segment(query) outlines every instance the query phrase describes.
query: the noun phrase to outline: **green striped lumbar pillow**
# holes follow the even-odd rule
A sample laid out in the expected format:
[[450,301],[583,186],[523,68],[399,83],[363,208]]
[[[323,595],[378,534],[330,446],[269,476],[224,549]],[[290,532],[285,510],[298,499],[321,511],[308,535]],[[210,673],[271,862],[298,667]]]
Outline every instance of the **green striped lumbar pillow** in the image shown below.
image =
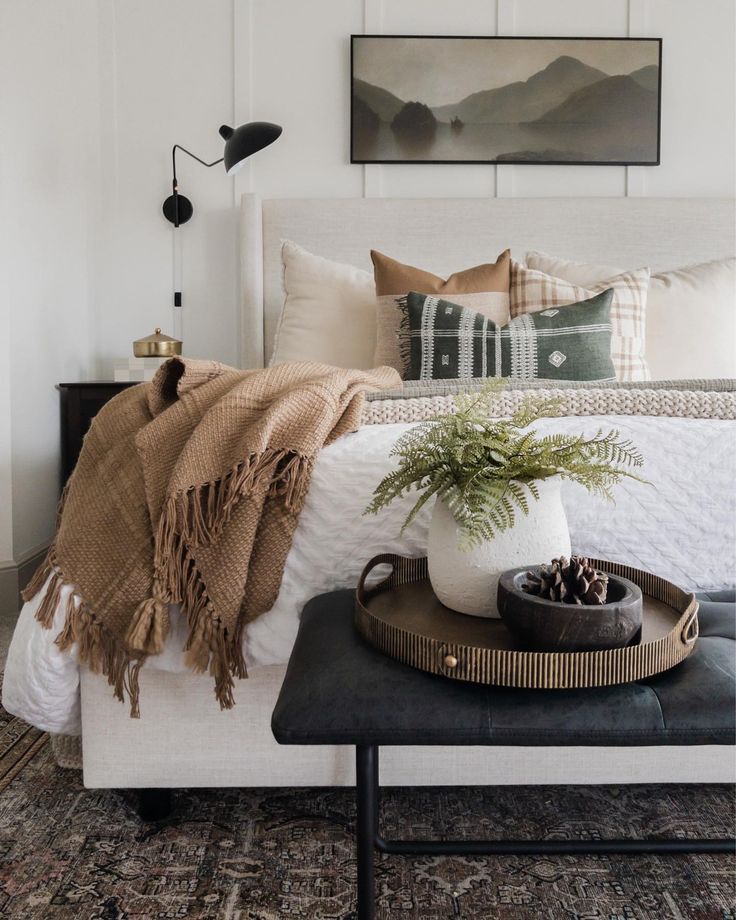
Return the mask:
[[404,379],[422,380],[491,377],[504,377],[599,381],[616,380],[611,355],[611,334],[610,309],[614,292],[607,290],[585,301],[518,316],[502,327],[480,313],[438,297],[412,292],[398,301],[403,311],[401,342],[408,369]]

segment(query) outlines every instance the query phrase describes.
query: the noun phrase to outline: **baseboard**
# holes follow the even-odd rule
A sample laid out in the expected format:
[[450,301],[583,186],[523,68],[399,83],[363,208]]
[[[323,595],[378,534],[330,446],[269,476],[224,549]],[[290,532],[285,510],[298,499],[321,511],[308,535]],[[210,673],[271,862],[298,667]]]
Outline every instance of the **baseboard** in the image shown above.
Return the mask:
[[7,562],[0,562],[0,618],[3,619],[15,615],[19,609],[18,599],[19,595],[18,580],[18,565],[12,561]]
[[11,560],[4,562],[0,562],[0,617],[4,618],[17,615],[22,603],[20,593],[29,582],[46,555],[48,544],[35,548],[24,554],[17,560]]

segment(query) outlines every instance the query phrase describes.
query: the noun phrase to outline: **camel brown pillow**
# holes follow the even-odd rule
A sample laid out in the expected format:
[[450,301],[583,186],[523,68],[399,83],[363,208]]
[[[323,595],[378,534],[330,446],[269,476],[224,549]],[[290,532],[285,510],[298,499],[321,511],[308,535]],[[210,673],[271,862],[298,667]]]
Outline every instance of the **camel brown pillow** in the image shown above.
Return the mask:
[[374,366],[389,365],[403,374],[407,364],[401,357],[399,343],[399,331],[403,313],[396,300],[406,296],[410,291],[451,298],[454,303],[471,308],[501,326],[506,324],[509,318],[510,250],[504,251],[495,262],[479,265],[451,274],[446,280],[430,272],[397,261],[379,252],[371,250],[376,288],[377,332]]

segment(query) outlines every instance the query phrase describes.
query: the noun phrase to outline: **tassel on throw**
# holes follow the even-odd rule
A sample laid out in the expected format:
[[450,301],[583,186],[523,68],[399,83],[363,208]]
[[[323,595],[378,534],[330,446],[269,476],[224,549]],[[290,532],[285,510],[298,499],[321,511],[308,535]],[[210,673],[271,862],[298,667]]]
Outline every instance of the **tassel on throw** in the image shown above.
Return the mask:
[[52,567],[51,572],[52,573],[43,598],[36,613],[36,619],[46,630],[52,627],[54,618],[60,599],[63,582],[61,575]]
[[163,595],[158,580],[154,579],[153,596],[143,601],[135,611],[126,638],[129,649],[148,655],[153,654],[158,654],[163,650],[164,644],[170,626],[168,607],[168,601]]

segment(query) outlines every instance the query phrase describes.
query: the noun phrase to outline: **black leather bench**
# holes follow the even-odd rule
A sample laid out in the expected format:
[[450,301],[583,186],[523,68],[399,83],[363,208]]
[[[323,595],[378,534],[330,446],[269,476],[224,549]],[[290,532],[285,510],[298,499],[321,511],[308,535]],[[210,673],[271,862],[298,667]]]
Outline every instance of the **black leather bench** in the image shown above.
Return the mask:
[[306,607],[272,721],[273,736],[281,744],[335,744],[356,746],[357,784],[358,918],[373,918],[374,851],[396,854],[535,854],[733,852],[735,841],[701,839],[494,841],[387,841],[379,833],[379,747],[383,745],[484,745],[567,746],[733,745],[736,741],[736,605],[733,591],[700,598],[700,638],[692,655],[678,667],[642,682],[584,690],[525,690],[475,685],[423,673],[387,657],[370,647],[352,627],[354,592],[346,590],[315,597]]

